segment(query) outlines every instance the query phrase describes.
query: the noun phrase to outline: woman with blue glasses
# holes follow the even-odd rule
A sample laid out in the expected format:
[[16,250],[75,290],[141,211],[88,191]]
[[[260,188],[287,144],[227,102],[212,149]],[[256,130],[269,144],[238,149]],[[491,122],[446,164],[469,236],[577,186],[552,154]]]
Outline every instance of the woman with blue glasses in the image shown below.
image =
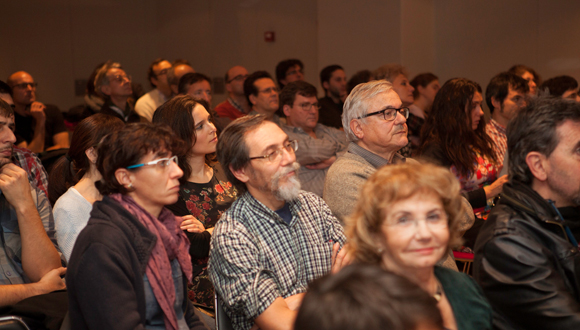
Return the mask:
[[206,329],[187,297],[187,283],[192,277],[191,261],[188,253],[189,241],[179,226],[180,221],[164,206],[176,203],[179,192],[179,180],[183,174],[177,163],[177,157],[184,145],[168,128],[151,124],[130,124],[104,138],[98,149],[97,168],[103,177],[96,185],[104,200],[95,203],[88,224],[79,235],[71,256],[67,276],[71,329]]

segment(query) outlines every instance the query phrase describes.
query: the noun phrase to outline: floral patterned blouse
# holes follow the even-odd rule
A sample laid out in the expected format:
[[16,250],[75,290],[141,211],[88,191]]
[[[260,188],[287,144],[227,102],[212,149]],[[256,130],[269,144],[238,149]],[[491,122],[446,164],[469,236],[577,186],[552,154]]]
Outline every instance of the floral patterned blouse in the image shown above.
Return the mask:
[[488,159],[480,154],[481,153],[476,152],[476,171],[469,177],[463,177],[459,172],[453,164],[450,168],[451,172],[457,177],[460,182],[463,191],[467,191],[466,192],[481,188],[492,183],[496,180],[498,176],[499,170],[498,166]]
[[[192,215],[198,219],[204,225],[206,229],[213,228],[221,216],[230,206],[238,196],[238,192],[228,180],[219,163],[215,163],[211,165],[214,174],[208,183],[198,183],[188,182],[181,185],[179,198],[176,203],[167,207],[177,216]],[[214,288],[208,277],[207,271],[211,234],[207,231],[198,234],[185,231],[191,243],[190,254],[192,259],[194,279],[188,287],[188,295],[191,302],[210,308],[214,308]]]

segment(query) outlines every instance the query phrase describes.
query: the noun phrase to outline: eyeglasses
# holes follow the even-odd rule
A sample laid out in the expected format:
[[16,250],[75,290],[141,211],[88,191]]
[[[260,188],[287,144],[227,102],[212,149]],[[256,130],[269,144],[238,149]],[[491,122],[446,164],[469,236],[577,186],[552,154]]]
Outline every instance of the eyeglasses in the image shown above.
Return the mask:
[[279,160],[282,154],[282,151],[285,150],[289,153],[294,153],[298,148],[298,142],[295,140],[291,140],[286,142],[283,146],[284,147],[279,148],[267,155],[261,156],[252,157],[248,158],[251,160],[258,159],[266,159],[270,162],[275,162]]
[[130,83],[131,81],[131,76],[129,75],[123,75],[120,74],[112,76],[107,76],[109,82],[113,82],[122,83],[126,78]]
[[166,75],[168,71],[168,69],[165,69],[161,70],[157,73],[156,72],[155,76],[158,77],[162,75]]
[[178,165],[178,159],[177,155],[169,158],[163,158],[152,161],[145,163],[137,164],[126,167],[126,169],[133,169],[145,166],[149,166],[154,165],[159,169],[165,169],[170,166],[171,163],[174,162]]
[[362,119],[371,116],[379,114],[383,114],[384,120],[387,121],[392,121],[396,119],[397,113],[401,113],[405,119],[407,119],[409,115],[409,108],[405,107],[403,107],[398,109],[394,108],[388,108],[378,111],[366,114],[362,116],[357,118],[358,119]]
[[19,83],[21,84],[17,84],[13,85],[13,88],[16,88],[25,89],[30,86],[32,89],[36,88],[38,84],[36,83]]
[[294,69],[293,70],[286,72],[286,76],[293,75],[300,73],[303,74],[303,69],[297,69],[299,70]]
[[313,107],[317,110],[320,110],[321,108],[321,106],[317,103],[310,103],[306,102],[298,105],[302,108],[302,110],[306,111],[310,111]]
[[234,77],[227,81],[227,83],[230,83],[235,80],[236,81],[243,81],[250,75],[246,74],[242,74],[244,75],[238,75]]
[[272,87],[265,89],[258,92],[259,93],[263,93],[267,94],[278,93],[279,91],[280,90],[276,87]]
[[392,221],[387,220],[383,225],[390,227],[406,232],[415,232],[419,225],[420,221],[423,221],[428,229],[431,230],[442,229],[448,227],[448,217],[446,213],[442,211],[438,211],[436,212],[427,214],[425,218],[421,219],[416,219],[409,215],[404,215],[395,219],[392,219]]

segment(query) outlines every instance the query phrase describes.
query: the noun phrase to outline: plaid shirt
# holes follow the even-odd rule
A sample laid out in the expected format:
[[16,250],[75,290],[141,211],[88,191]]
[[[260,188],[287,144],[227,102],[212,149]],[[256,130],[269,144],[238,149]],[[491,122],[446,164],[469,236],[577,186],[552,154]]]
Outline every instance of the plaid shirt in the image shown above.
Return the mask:
[[502,166],[507,149],[507,141],[506,128],[502,126],[493,119],[486,125],[486,132],[492,139],[494,141],[495,147],[494,149],[498,158],[498,165]]
[[320,124],[317,124],[314,130],[316,138],[311,137],[301,128],[282,124],[280,128],[289,136],[290,140],[298,140],[298,148],[296,152],[296,159],[302,166],[298,172],[298,176],[301,182],[302,189],[306,191],[312,192],[322,197],[326,175],[328,168],[324,169],[309,169],[303,166],[306,165],[318,163],[334,156],[338,156],[346,152],[347,145],[346,136],[344,132],[338,129]]
[[222,299],[224,309],[232,320],[233,328],[246,330],[251,328],[255,318],[261,314],[279,297],[286,298],[306,291],[308,283],[330,271],[332,246],[336,241],[343,245],[345,241],[343,229],[324,201],[314,194],[302,191],[297,199],[289,203],[292,219],[289,225],[273,211],[258,201],[248,192],[242,195],[222,216],[216,226],[212,236],[209,266],[209,274],[217,292]]
[[12,159],[14,163],[23,169],[28,173],[28,177],[29,181],[33,187],[36,187],[45,193],[46,196],[48,196],[48,190],[47,192],[48,183],[47,174],[39,158],[31,151],[27,149],[14,146],[13,149]]

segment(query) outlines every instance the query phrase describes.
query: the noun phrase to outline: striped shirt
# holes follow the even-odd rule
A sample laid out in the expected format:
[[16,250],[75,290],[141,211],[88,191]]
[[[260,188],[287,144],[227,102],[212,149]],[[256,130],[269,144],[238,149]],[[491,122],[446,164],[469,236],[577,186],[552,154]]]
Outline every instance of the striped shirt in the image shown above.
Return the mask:
[[258,201],[248,192],[238,198],[219,220],[212,235],[209,266],[209,274],[217,292],[222,300],[224,309],[231,319],[233,328],[244,330],[251,329],[255,319],[261,314],[279,297],[286,298],[306,291],[309,282],[329,272],[331,268],[331,253],[334,242],[339,242],[342,246],[345,241],[343,229],[324,201],[314,194],[302,191],[297,199],[289,203],[292,218],[289,224],[273,211]]
[[500,166],[503,164],[505,155],[507,150],[507,141],[506,128],[502,126],[493,119],[486,125],[486,130],[487,134],[491,137],[495,144],[494,150],[498,158],[498,165]]

